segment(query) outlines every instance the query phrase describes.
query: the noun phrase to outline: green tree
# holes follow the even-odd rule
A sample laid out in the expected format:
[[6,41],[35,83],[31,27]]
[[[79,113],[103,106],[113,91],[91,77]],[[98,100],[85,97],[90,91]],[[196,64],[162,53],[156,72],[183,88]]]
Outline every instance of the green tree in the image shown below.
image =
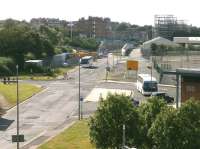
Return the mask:
[[44,37],[36,31],[31,29],[31,28],[24,26],[15,25],[11,24],[13,25],[8,25],[10,26],[1,30],[0,31],[0,52],[1,50],[0,56],[6,57],[10,57],[14,59],[15,61],[15,63],[19,64],[20,67],[18,68],[23,69],[24,67],[25,56],[29,53],[33,53],[36,58],[41,58],[43,53],[44,53],[48,56],[52,56],[54,53],[54,48],[52,44]]
[[128,23],[122,22],[124,23],[121,23],[117,26],[116,31],[126,31],[131,25]]
[[147,103],[145,103],[140,106],[138,110],[141,118],[142,118],[143,124],[141,125],[141,129],[143,136],[143,146],[146,146],[148,148],[152,148],[153,142],[152,138],[147,136],[148,132],[155,120],[157,116],[161,111],[161,110],[167,106],[163,99],[160,99],[156,97],[155,97],[147,100]]
[[158,46],[157,44],[153,43],[151,45],[151,53],[152,55],[156,55],[157,54]]
[[191,100],[183,104],[181,108],[177,110],[173,108],[166,108],[163,110],[161,112],[157,117],[151,128],[149,130],[148,136],[153,138],[154,144],[154,148],[159,149],[193,149],[200,148],[200,102],[199,102]]
[[123,124],[125,124],[126,128],[126,145],[132,146],[136,145],[137,147],[141,143],[140,136],[140,128],[139,130],[140,122],[139,115],[128,97],[123,95],[113,95],[109,94],[106,100],[101,102],[100,105],[94,115],[91,119],[89,123],[90,131],[90,135],[91,141],[95,144],[97,148],[105,149],[110,148],[114,149],[115,148],[120,148],[122,144]]

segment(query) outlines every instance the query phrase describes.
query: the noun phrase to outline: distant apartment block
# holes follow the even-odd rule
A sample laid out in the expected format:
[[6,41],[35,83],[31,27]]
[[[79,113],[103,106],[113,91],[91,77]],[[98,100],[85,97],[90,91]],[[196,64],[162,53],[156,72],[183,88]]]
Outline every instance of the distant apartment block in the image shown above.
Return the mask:
[[112,33],[111,30],[112,30],[111,27],[111,20],[109,18],[93,17],[89,16],[91,17],[88,17],[88,19],[82,18],[78,20],[74,27],[74,30],[78,31],[80,35],[89,37],[100,38],[105,38],[110,37]]
[[67,23],[68,25],[67,21],[63,20],[61,20],[53,18],[33,18],[33,20],[32,18],[30,22],[33,26],[37,27],[42,25],[46,25],[52,27],[67,27]]

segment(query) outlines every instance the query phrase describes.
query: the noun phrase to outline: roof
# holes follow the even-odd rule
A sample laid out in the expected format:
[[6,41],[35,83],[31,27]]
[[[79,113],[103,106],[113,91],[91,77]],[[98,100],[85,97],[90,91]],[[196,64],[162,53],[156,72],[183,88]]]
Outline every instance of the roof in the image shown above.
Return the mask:
[[165,71],[163,72],[164,74],[175,75],[190,76],[200,76],[200,69],[188,68],[177,68],[176,71]]
[[179,68],[175,70],[177,71],[176,72],[180,74],[182,74],[185,75],[183,74],[188,75],[200,75],[200,69],[188,68]]
[[89,59],[93,57],[91,56],[86,56],[82,57],[82,59]]
[[166,45],[179,46],[175,43],[174,42],[162,37],[157,37],[153,39],[145,42],[144,41],[143,46],[146,45],[152,45],[150,44],[154,43],[158,45],[162,45],[160,44]]
[[39,63],[43,61],[44,60],[28,60],[25,62],[30,63]]
[[152,75],[152,78],[150,74],[138,74],[138,76],[140,76],[146,79],[147,80],[149,80],[156,81],[156,77],[155,79]]
[[174,37],[173,40],[175,43],[193,43],[200,44],[200,37]]

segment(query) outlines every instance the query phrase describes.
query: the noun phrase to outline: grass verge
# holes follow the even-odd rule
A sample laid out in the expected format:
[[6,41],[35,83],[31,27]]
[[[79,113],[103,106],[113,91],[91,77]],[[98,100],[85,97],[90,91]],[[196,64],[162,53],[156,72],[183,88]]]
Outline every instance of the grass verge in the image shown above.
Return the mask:
[[88,120],[84,120],[76,122],[74,125],[73,125],[57,136],[53,138],[53,139],[42,145],[37,149],[95,149],[95,148],[90,142],[89,137],[89,133]]
[[[11,107],[15,105],[16,103],[16,95],[17,97],[16,90],[16,84],[5,84],[7,85],[0,83],[0,94],[3,95],[6,100]],[[19,84],[19,99],[21,103],[23,101],[30,97],[36,93],[40,92],[42,89],[43,88],[34,85],[28,84]]]

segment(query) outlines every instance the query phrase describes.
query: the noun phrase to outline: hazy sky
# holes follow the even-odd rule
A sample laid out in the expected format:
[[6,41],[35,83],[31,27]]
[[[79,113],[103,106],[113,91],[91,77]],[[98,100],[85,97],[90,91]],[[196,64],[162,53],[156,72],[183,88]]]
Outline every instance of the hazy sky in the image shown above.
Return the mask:
[[173,14],[180,19],[188,20],[188,23],[195,25],[200,27],[200,6],[198,0],[0,0],[0,19],[11,18],[21,20],[26,20],[28,21],[32,18],[43,17],[58,18],[66,20],[77,20],[81,17],[95,16],[104,17],[110,17],[112,21],[120,21],[129,22],[133,24],[137,24],[141,25],[154,23],[154,14]]

